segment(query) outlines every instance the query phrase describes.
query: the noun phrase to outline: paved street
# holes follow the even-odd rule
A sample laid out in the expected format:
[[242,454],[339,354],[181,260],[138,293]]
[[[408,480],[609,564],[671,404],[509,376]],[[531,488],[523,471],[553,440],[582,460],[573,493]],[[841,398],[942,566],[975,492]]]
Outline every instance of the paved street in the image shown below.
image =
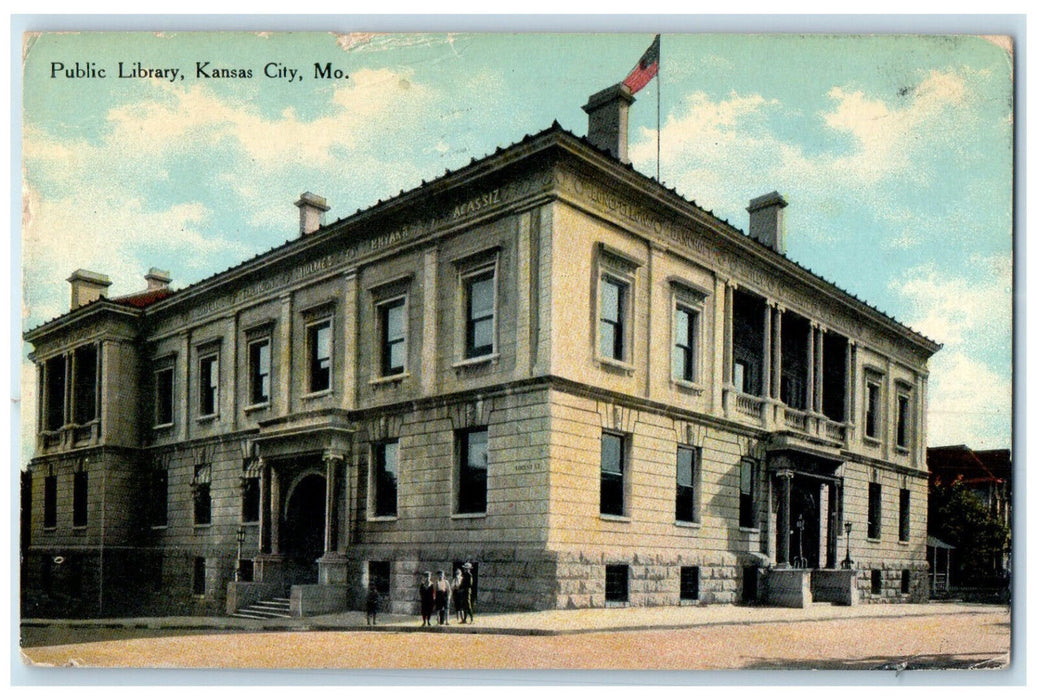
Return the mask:
[[1009,614],[1003,606],[862,606],[851,608],[820,606],[807,610],[714,606],[707,608],[597,610],[481,616],[478,624],[422,631],[410,617],[384,616],[377,630],[364,627],[362,614],[355,613],[253,626],[224,618],[199,619],[179,618],[162,627],[157,620],[23,625],[23,656],[28,663],[63,666],[193,668],[432,669],[658,669],[681,670],[746,669],[998,668],[1007,663],[1010,640]]

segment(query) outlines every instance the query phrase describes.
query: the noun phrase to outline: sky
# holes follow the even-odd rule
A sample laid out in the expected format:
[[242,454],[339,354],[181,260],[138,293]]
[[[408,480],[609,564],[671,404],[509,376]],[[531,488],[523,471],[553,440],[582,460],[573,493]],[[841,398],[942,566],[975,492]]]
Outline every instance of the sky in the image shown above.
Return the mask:
[[[141,290],[149,267],[169,270],[179,289],[297,236],[297,195],[309,190],[329,199],[329,220],[344,217],[551,126],[553,119],[577,135],[586,134],[586,97],[623,79],[652,41],[652,34],[474,34],[186,33],[48,34],[29,40],[23,51],[23,329],[29,329],[68,310],[70,272],[81,267],[109,275],[112,297]],[[748,228],[748,200],[776,189],[785,197],[787,256],[945,346],[930,361],[929,445],[968,444],[977,450],[1010,446],[1012,401],[1013,46],[1001,37],[662,34],[660,78],[638,93],[630,114],[630,156],[637,171],[655,176],[656,132],[660,133],[662,182],[744,231]],[[34,372],[22,351],[22,458],[31,457],[35,399]],[[177,68],[176,79],[117,76],[134,68]],[[201,69],[252,70],[252,78],[206,78],[197,72]],[[318,78],[314,66],[329,64],[344,77]],[[90,76],[104,69],[106,77],[68,77],[55,63]]]

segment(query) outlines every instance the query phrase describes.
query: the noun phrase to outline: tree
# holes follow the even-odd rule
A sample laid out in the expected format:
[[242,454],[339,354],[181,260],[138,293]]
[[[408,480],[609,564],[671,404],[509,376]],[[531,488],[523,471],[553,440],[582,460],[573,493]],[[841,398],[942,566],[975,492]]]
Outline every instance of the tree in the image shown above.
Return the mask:
[[929,533],[957,548],[952,555],[952,567],[956,573],[958,582],[967,585],[989,583],[992,577],[999,577],[1003,573],[1001,569],[1003,554],[1008,544],[1009,534],[1008,527],[996,518],[979,497],[958,478],[949,484],[934,480],[929,493]]

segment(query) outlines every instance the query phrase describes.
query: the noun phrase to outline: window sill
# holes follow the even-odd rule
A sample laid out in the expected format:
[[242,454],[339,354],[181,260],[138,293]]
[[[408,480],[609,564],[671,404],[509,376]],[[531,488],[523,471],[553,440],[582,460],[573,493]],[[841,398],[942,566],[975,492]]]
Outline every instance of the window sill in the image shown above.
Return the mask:
[[219,418],[218,414],[210,414],[206,415],[197,417],[196,422],[199,423],[210,423],[214,422]]
[[865,445],[876,448],[881,447],[881,440],[875,437],[865,435],[862,437],[862,441]]
[[57,526],[55,525],[53,526],[44,526],[42,529],[44,533],[48,533],[52,534],[56,532],[57,530]]
[[193,527],[196,530],[205,530],[213,528],[211,523],[206,523],[204,524],[194,524]]
[[704,387],[699,383],[682,379],[671,377],[671,385],[680,390],[681,390],[696,394],[700,394],[704,391]]
[[375,516],[368,516],[366,519],[367,522],[394,522],[398,520],[398,515],[383,515],[379,516],[377,515]]
[[630,523],[632,519],[628,516],[616,515],[612,514],[600,513],[599,516],[600,519],[605,521]]
[[867,542],[876,544],[881,543],[881,538],[875,538],[867,537],[866,540]]
[[901,445],[896,445],[895,450],[900,456],[910,456],[910,447]]
[[760,534],[760,528],[754,527],[743,526],[739,525],[739,531],[744,533],[755,534]]
[[369,380],[368,385],[371,386],[376,386],[396,384],[411,377],[410,372],[402,372],[396,374],[388,375]]
[[909,542],[911,541],[903,540],[898,540],[898,545],[904,547],[909,547],[911,543]]
[[331,388],[305,394],[299,397],[303,401],[312,400],[323,398],[329,396],[333,393]]
[[262,403],[252,404],[244,407],[244,412],[246,413],[255,412],[263,410],[268,410],[271,405],[269,400]]
[[172,423],[167,423],[155,425],[151,426],[153,430],[167,430],[174,427],[176,423],[170,422]]
[[610,601],[606,600],[604,606],[606,608],[625,608],[629,607],[629,601]]
[[675,527],[694,529],[701,529],[701,522],[687,521],[677,520],[673,522]]
[[79,533],[84,532],[87,530],[88,526],[86,525],[73,525],[71,530],[75,533]]
[[701,601],[698,599],[679,599],[679,607],[695,607],[700,605]]
[[150,528],[153,531],[164,531],[168,529],[168,525],[151,525]]
[[471,358],[462,359],[453,363],[452,366],[455,369],[459,369],[474,366],[499,362],[500,354],[495,352],[493,353]]
[[598,355],[596,359],[603,369],[622,372],[628,375],[633,375],[635,371],[635,366],[624,361],[605,357]]
[[450,515],[451,519],[459,520],[468,519],[482,519],[487,517],[487,513],[483,512],[481,513],[454,513]]

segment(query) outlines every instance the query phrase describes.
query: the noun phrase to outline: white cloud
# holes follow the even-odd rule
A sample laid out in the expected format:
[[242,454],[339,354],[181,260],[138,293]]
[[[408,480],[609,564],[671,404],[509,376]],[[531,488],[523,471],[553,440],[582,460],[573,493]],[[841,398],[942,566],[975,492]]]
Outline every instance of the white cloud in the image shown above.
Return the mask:
[[[210,213],[205,206],[196,202],[177,204],[161,210],[149,209],[147,203],[112,186],[94,180],[68,196],[45,198],[29,183],[23,183],[23,266],[25,271],[26,303],[36,305],[25,310],[41,321],[66,311],[67,289],[64,281],[74,269],[85,268],[108,275],[112,279],[111,296],[118,296],[144,289],[143,275],[150,266],[171,267],[175,281],[178,271],[173,264],[178,261],[184,267],[204,267],[209,258],[228,253],[242,258],[248,250],[240,244],[203,232],[202,225]],[[145,258],[157,238],[163,247],[161,260]]]
[[1012,264],[1010,255],[973,259],[969,268],[973,273],[972,277],[948,278],[940,274],[933,264],[915,268],[907,272],[904,279],[892,281],[891,288],[906,299],[909,305],[908,324],[923,333],[948,345],[955,345],[980,335],[1010,342],[1012,315]]
[[142,154],[156,155],[181,150],[187,143],[199,148],[230,145],[241,148],[249,162],[262,167],[283,169],[287,163],[326,168],[335,163],[337,151],[363,147],[373,130],[397,130],[426,114],[433,97],[429,89],[413,82],[407,74],[383,69],[363,69],[349,75],[350,81],[331,92],[328,111],[311,119],[304,119],[290,106],[275,117],[265,116],[259,108],[248,102],[231,102],[219,96],[203,83],[184,88],[178,85],[161,86],[162,94],[159,98],[113,108],[107,116],[110,129],[101,147],[108,158],[140,158]]
[[[804,150],[804,145],[778,135],[770,125],[772,119],[798,115],[798,108],[760,94],[742,95],[735,93],[714,101],[701,91],[684,96],[680,101],[686,106],[682,113],[669,115],[662,128],[663,177],[709,209],[733,210],[733,202],[741,203],[771,188],[798,189],[800,203],[822,207],[831,193],[845,194],[906,178],[924,182],[934,176],[920,161],[928,156],[933,142],[950,143],[961,134],[949,127],[963,128],[960,118],[970,93],[965,79],[959,74],[933,71],[895,105],[860,91],[837,86],[827,92],[834,105],[816,116],[834,134],[850,137],[850,150]],[[655,170],[655,129],[641,128],[630,147],[631,158],[645,173]],[[814,240],[827,236],[821,224],[804,232]],[[901,235],[895,246],[909,244],[909,239]],[[803,208],[804,219],[813,215]]]
[[967,444],[976,449],[1004,448],[1011,445],[1012,386],[1010,381],[981,362],[970,358],[965,353],[943,350],[930,361],[931,376],[929,394],[928,429],[929,445]]

